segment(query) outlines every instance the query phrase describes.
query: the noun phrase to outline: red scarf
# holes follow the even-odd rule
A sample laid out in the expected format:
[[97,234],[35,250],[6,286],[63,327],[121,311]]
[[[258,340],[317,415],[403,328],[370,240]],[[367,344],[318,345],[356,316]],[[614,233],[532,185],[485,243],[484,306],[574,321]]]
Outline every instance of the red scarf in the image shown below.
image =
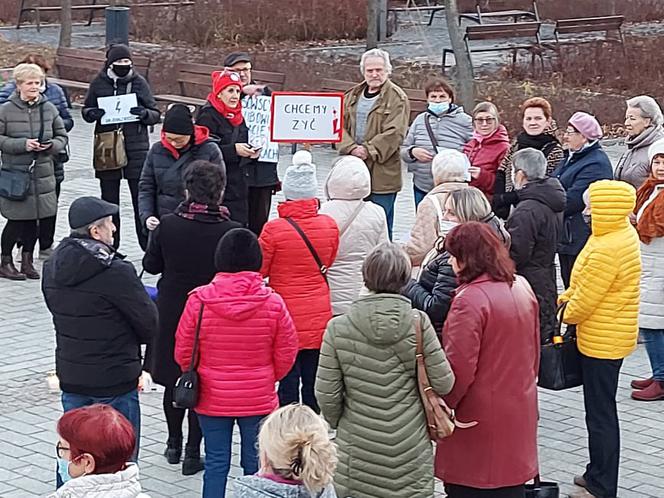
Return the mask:
[[212,92],[208,94],[207,100],[222,116],[228,120],[233,127],[236,127],[242,124],[243,120],[241,99],[235,108],[227,107],[219,97]]
[[[661,191],[647,206],[643,211],[636,225],[640,240],[646,244],[650,243],[652,239],[664,236],[664,196]],[[633,213],[637,214],[643,205],[647,202],[657,185],[664,184],[664,180],[658,180],[650,176],[637,191],[636,207]]]

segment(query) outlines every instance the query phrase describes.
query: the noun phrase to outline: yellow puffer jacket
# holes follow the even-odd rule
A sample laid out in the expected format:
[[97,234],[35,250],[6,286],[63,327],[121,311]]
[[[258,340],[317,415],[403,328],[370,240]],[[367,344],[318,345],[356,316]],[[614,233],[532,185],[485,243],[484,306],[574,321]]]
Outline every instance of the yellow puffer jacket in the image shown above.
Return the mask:
[[560,296],[559,301],[568,301],[564,319],[566,323],[577,324],[577,339],[579,351],[587,356],[600,359],[622,359],[635,349],[637,339],[641,265],[639,237],[627,218],[635,206],[635,189],[630,185],[622,181],[602,180],[590,185],[590,195],[592,234],[577,259],[572,272],[570,287]]

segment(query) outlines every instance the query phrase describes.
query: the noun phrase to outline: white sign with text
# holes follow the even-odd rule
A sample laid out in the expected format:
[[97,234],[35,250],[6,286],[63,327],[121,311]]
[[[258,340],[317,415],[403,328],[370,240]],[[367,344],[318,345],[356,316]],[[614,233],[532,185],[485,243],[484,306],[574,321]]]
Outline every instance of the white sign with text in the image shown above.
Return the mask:
[[293,92],[273,92],[272,97],[272,111],[271,138],[273,142],[308,143],[337,143],[341,141],[343,125],[343,93]]
[[131,108],[137,107],[137,97],[135,93],[126,94],[97,98],[99,108],[104,110],[105,112],[100,121],[100,125],[118,124],[138,121],[139,117],[130,113]]
[[279,159],[279,144],[270,141],[270,135],[271,97],[265,96],[253,96],[243,99],[242,106],[242,113],[246,124],[249,130],[249,144],[255,148],[260,148],[261,152],[258,160],[264,162],[277,163]]

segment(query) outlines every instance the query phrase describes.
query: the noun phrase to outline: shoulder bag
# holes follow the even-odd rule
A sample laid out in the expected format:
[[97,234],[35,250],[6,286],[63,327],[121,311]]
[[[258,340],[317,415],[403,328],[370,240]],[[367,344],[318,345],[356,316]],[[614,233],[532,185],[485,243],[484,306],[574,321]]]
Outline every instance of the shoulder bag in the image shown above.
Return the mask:
[[538,386],[552,390],[563,390],[582,385],[582,375],[580,355],[576,343],[575,327],[568,327],[566,334],[561,333],[563,322],[564,313],[567,303],[562,303],[558,308],[557,313],[558,319],[552,342],[542,344],[538,380]]
[[359,204],[351,214],[346,222],[343,226],[339,228],[339,240],[357,217],[364,207],[365,203],[362,199]]
[[285,217],[286,221],[296,230],[302,239],[305,243],[307,247],[314,259],[318,267],[319,271],[329,288],[329,285],[327,274],[328,270],[327,266],[323,264],[318,254],[309,239],[299,225],[290,217]]
[[553,482],[541,481],[539,473],[534,479],[532,484],[525,484],[525,494],[526,498],[559,498],[560,494],[558,483]]
[[413,320],[416,337],[416,368],[418,389],[424,409],[427,422],[427,427],[430,438],[434,441],[448,437],[453,434],[455,428],[468,428],[476,426],[479,423],[475,421],[468,423],[464,423],[457,420],[455,415],[455,411],[446,404],[442,397],[437,394],[430,385],[426,370],[425,359],[423,349],[423,335],[422,331],[421,318],[418,312],[414,310],[413,315]]
[[427,112],[424,117],[425,126],[434,150],[434,155],[438,153],[438,142],[432,129],[430,121],[431,115]]
[[181,375],[177,380],[173,392],[173,408],[192,409],[198,404],[199,388],[199,377],[196,369],[198,365],[199,355],[199,337],[204,308],[204,304],[201,302],[195,333],[193,349],[190,364],[188,370]]
[[[105,132],[95,133],[94,139],[93,160],[93,166],[96,171],[110,171],[124,168],[128,163],[128,159],[125,147],[125,140],[123,131],[123,127],[120,125],[113,130]],[[127,84],[126,93],[131,93],[132,83],[131,81]]]

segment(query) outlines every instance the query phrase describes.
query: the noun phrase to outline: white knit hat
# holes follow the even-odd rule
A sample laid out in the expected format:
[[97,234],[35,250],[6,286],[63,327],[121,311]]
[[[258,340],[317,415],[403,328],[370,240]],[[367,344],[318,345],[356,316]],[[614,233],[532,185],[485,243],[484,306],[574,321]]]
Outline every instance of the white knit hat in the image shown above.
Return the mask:
[[316,175],[316,167],[313,163],[311,153],[307,151],[301,150],[294,154],[292,160],[292,165],[287,168],[284,177],[282,184],[282,188],[284,195],[287,200],[293,200],[315,198],[318,190],[318,185]]
[[664,139],[661,139],[651,144],[648,150],[649,165],[652,165],[652,162],[655,156],[660,155],[664,155]]

